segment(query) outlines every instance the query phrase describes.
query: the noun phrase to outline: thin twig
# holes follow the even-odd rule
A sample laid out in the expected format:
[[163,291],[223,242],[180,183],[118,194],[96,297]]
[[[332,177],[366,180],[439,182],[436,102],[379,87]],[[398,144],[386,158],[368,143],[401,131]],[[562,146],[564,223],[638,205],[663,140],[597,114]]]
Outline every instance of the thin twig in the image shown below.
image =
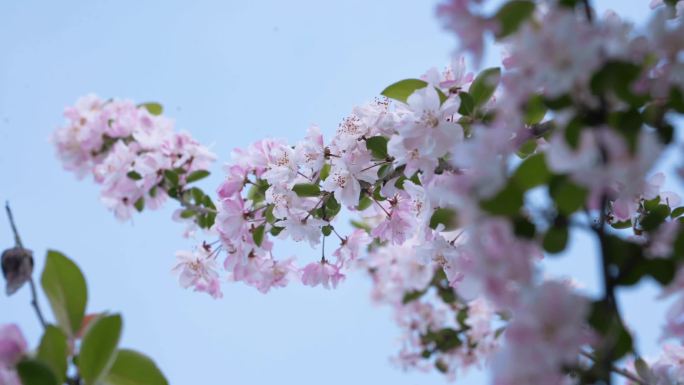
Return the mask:
[[181,205],[181,206],[185,208],[196,212],[200,214],[215,214],[218,212],[214,209],[208,208],[209,207],[204,207],[193,204],[187,200],[182,197],[182,195],[177,198],[177,199]]
[[8,201],[6,201],[6,205],[5,206],[7,214],[10,224],[12,230],[15,238],[15,242],[16,246],[23,249],[23,245],[17,229],[15,223],[10,206]]
[[32,276],[29,281],[31,292],[31,304],[35,311],[40,323],[45,330],[47,328],[47,324],[41,310],[37,300],[37,292],[35,283]]
[[[47,327],[47,324],[44,317],[39,305],[37,298],[37,292],[35,283],[32,274],[29,278],[29,283],[31,291],[31,304],[34,309],[39,321],[44,329]],[[21,239],[19,235],[9,203],[7,200],[5,206],[10,225],[12,230],[14,234],[16,247],[22,249],[24,249]],[[27,258],[32,258],[29,253]]]
[[[649,385],[648,383],[634,374],[625,369],[612,365],[610,369],[611,371],[624,377],[640,385]],[[598,361],[596,357],[590,353],[583,351],[579,354],[595,362]]]

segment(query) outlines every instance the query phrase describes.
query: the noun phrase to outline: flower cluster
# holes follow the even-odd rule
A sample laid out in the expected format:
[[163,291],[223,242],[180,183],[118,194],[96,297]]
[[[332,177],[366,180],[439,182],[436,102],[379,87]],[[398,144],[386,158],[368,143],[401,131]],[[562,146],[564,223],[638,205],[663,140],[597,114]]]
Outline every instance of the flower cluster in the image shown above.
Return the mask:
[[185,132],[175,132],[173,121],[161,115],[161,106],[154,103],[138,105],[129,100],[103,100],[94,95],[89,95],[79,99],[74,106],[67,107],[64,114],[69,123],[55,132],[52,139],[64,167],[82,177],[89,173],[97,183],[102,185],[101,200],[121,220],[129,219],[134,209],[140,211],[145,207],[152,209],[160,207],[169,196],[178,197],[180,193],[179,187],[205,176],[216,156]]

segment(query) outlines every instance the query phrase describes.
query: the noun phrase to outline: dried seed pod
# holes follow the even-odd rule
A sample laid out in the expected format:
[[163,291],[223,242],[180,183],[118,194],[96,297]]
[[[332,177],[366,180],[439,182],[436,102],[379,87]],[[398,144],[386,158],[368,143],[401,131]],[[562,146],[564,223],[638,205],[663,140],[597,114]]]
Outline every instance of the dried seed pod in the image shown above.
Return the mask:
[[26,282],[30,280],[32,273],[34,264],[33,260],[32,251],[21,247],[14,247],[3,251],[1,259],[1,264],[3,275],[6,281],[6,293],[8,296],[13,294],[21,288]]

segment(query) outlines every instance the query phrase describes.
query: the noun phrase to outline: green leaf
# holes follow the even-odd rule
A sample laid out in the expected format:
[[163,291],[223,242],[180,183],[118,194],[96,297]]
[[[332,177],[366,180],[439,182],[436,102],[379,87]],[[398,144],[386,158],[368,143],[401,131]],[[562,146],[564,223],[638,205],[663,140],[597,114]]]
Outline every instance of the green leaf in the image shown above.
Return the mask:
[[69,353],[69,349],[66,335],[58,328],[52,325],[47,325],[44,333],[41,339],[37,352],[36,357],[48,365],[57,379],[57,382],[63,383],[66,377],[68,365],[67,359]]
[[430,228],[435,229],[440,225],[444,225],[444,231],[453,230],[457,225],[457,216],[455,211],[451,209],[447,208],[437,208],[433,213],[430,219],[430,223],[429,224]]
[[517,185],[519,187],[523,190],[527,190],[546,183],[551,176],[551,174],[547,167],[545,160],[545,153],[540,153],[531,156],[524,160],[516,170],[513,175],[513,179]]
[[656,229],[657,227],[661,225],[670,214],[670,207],[664,204],[660,204],[653,209],[641,220],[640,224],[643,229],[647,231],[651,231]]
[[265,226],[266,225],[260,225],[252,230],[252,236],[255,243],[259,248],[262,244],[264,238]]
[[327,237],[327,236],[331,235],[331,234],[333,230],[333,226],[329,225],[323,225],[321,231],[322,229],[322,234]]
[[525,118],[524,116],[525,123],[529,125],[536,124],[542,121],[546,114],[548,110],[544,102],[543,98],[539,95],[535,95],[528,101],[525,107]]
[[59,383],[57,378],[48,365],[40,360],[32,359],[24,359],[17,364],[16,369],[22,384],[23,385],[58,385]]
[[437,349],[443,352],[447,352],[462,345],[462,342],[459,337],[459,332],[453,329],[449,328],[445,328],[435,332],[428,332],[427,337],[428,340],[435,343]]
[[191,183],[202,179],[210,175],[210,172],[205,170],[198,170],[189,174],[186,178],[186,183]]
[[179,182],[179,174],[175,171],[167,169],[168,170],[164,170],[164,174],[165,178],[171,186],[178,186]]
[[116,350],[120,339],[122,326],[122,320],[119,314],[103,316],[97,319],[87,330],[84,337],[79,354],[78,365],[81,376],[84,380],[86,385],[93,385],[97,384],[99,380],[106,376],[116,357]]
[[41,284],[50,304],[57,321],[64,331],[70,336],[75,336],[80,328],[85,312],[87,300],[87,289],[85,280],[83,274],[74,262],[62,254],[56,251],[50,250],[47,254],[45,266],[41,278]]
[[359,221],[353,220],[351,220],[350,223],[353,227],[364,230],[364,231],[369,232],[372,230],[370,226],[367,223]]
[[584,126],[581,120],[577,118],[570,121],[566,127],[564,133],[564,137],[566,142],[572,149],[577,150],[579,146],[579,142],[581,135]]
[[681,216],[684,215],[684,206],[680,207],[678,207],[673,210],[672,211],[670,215],[671,218],[676,218]]
[[325,202],[326,214],[327,218],[331,218],[337,215],[340,211],[342,206],[341,205],[335,198],[334,195],[329,195]]
[[393,99],[406,103],[409,96],[415,92],[416,90],[424,88],[428,86],[428,83],[422,80],[416,79],[405,79],[391,85],[384,89],[381,93],[382,95],[387,97]]
[[260,179],[253,184],[248,191],[247,196],[248,199],[253,201],[254,204],[261,202],[265,200],[265,194],[270,186],[266,180]]
[[555,110],[560,110],[564,109],[573,105],[573,99],[567,94],[565,94],[553,99],[544,98],[544,102],[546,106],[550,109]]
[[499,215],[513,215],[518,213],[523,204],[524,193],[515,185],[509,182],[501,191],[491,198],[481,201],[480,206],[485,210],[492,214]]
[[320,179],[322,180],[326,180],[330,173],[331,167],[332,166],[328,163],[325,163],[322,167],[320,173]]
[[276,236],[278,236],[285,228],[283,227],[273,226],[270,231],[271,235]]
[[632,226],[632,221],[628,219],[628,220],[612,223],[611,222],[611,227],[615,228],[616,229],[624,229],[631,228]]
[[292,190],[300,197],[316,197],[320,195],[321,191],[318,185],[305,183],[295,184]]
[[479,107],[487,103],[494,93],[500,81],[501,75],[501,68],[496,67],[483,70],[474,80],[469,89],[469,93],[472,97],[475,107]]
[[520,146],[520,147],[516,153],[520,158],[526,158],[530,155],[534,153],[537,147],[537,143],[536,139],[533,138],[528,140]]
[[677,267],[674,261],[668,259],[657,258],[653,259],[647,259],[647,266],[648,274],[654,279],[662,285],[665,286],[669,284],[674,280]]
[[388,138],[381,136],[374,136],[366,140],[366,148],[370,151],[374,158],[383,160],[387,158],[388,154],[387,146],[388,142]]
[[475,103],[471,95],[468,92],[462,91],[458,93],[460,99],[460,103],[458,113],[464,116],[472,116],[475,110]]
[[127,173],[127,177],[133,180],[141,180],[142,178],[142,177],[138,172],[134,171],[130,171]]
[[378,173],[377,171],[378,178],[382,179],[388,176],[393,170],[391,162],[386,164],[384,164],[378,168]]
[[426,290],[414,290],[406,292],[405,291],[402,301],[403,304],[407,304],[418,299],[426,293]]
[[513,0],[506,3],[498,10],[494,17],[499,23],[499,28],[496,34],[497,38],[502,38],[516,32],[522,23],[526,21],[533,13],[535,9],[535,5],[532,1],[520,0]]
[[544,237],[543,242],[543,247],[545,251],[552,254],[559,253],[565,249],[567,245],[568,239],[568,230],[566,226],[552,226],[547,232]]
[[141,212],[143,211],[145,202],[144,197],[141,197],[137,199],[134,204],[135,209],[139,212]]
[[364,195],[360,200],[358,205],[356,209],[359,211],[362,211],[366,209],[371,206],[373,201],[367,196]]
[[147,103],[143,103],[138,106],[143,107],[151,114],[157,116],[162,114],[163,112],[163,108],[161,104],[154,102],[149,102]]
[[634,361],[634,366],[639,377],[647,383],[654,383],[658,380],[654,376],[649,366],[643,359],[639,357],[639,358]]
[[102,380],[105,385],[167,385],[168,381],[154,362],[147,356],[135,351],[126,349],[120,349],[117,354],[115,361],[106,377]]
[[534,238],[536,232],[536,228],[534,224],[528,219],[524,217],[520,216],[515,218],[513,222],[515,235],[522,238],[526,238],[530,239]]
[[189,209],[185,210],[184,210],[180,213],[180,217],[186,219],[190,218],[196,215],[198,213],[193,210]]
[[550,188],[550,193],[560,213],[568,216],[581,208],[584,204],[589,191],[583,187],[577,185],[564,178],[556,178],[551,181]]
[[615,61],[609,61],[598,71],[593,75],[590,83],[593,93],[597,95],[603,94],[609,92],[614,94],[621,99],[635,107],[640,107],[648,100],[647,96],[635,94],[632,86],[641,74],[642,70],[640,66],[631,62],[613,60]]

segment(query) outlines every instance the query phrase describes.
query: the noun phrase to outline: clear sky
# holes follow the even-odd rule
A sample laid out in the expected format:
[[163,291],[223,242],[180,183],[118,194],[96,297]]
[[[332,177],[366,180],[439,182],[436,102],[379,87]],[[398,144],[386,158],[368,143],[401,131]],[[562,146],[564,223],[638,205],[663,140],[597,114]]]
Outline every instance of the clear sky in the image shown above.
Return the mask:
[[[221,162],[228,160],[229,151],[268,135],[298,140],[311,123],[318,123],[328,135],[355,104],[367,102],[393,81],[418,76],[432,66],[445,66],[455,45],[451,37],[442,32],[434,16],[434,2],[401,0],[276,1],[65,1],[0,1],[0,200],[10,199],[25,244],[35,251],[37,273],[41,271],[46,248],[55,248],[74,258],[86,274],[90,293],[89,310],[123,312],[125,324],[123,344],[151,355],[174,384],[310,384],[391,383],[396,385],[446,383],[438,374],[404,373],[387,359],[396,351],[398,333],[388,309],[372,306],[369,296],[370,281],[361,273],[353,275],[335,291],[294,286],[265,295],[240,284],[226,285],[222,301],[181,289],[171,271],[176,250],[193,246],[180,237],[183,227],[169,220],[174,206],[136,216],[132,222],[120,223],[98,201],[98,188],[90,181],[79,181],[60,168],[47,137],[62,121],[62,109],[85,93],[161,102],[178,126],[212,147],[221,159],[201,186],[211,192],[221,179]],[[651,340],[657,336],[663,305],[653,303],[657,290],[647,283],[640,292],[622,296],[630,324]],[[549,261],[552,272],[576,275],[595,293],[598,275],[592,243],[580,238],[572,240],[575,258]],[[23,289],[10,299],[0,294],[0,323],[18,322],[34,347],[41,331],[29,304],[29,290]],[[631,19],[642,20],[648,12],[648,0],[600,1],[601,8],[618,5]],[[0,246],[12,247],[11,233],[4,218],[0,222]],[[317,251],[285,245],[279,253],[319,255]],[[457,383],[484,384],[483,373],[473,373]],[[654,344],[644,340],[642,351],[654,353]],[[499,51],[491,49],[487,62],[495,63]]]

